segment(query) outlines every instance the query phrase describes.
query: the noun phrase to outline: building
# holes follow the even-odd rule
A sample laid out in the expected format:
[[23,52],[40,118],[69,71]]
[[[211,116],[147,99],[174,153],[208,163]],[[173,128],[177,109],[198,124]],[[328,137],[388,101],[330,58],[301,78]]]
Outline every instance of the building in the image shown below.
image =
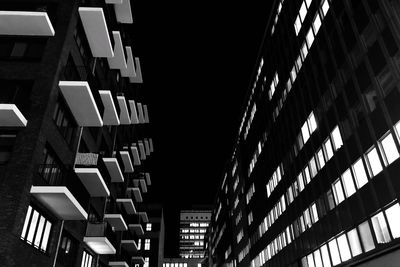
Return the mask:
[[162,266],[163,267],[202,267],[202,261],[205,259],[197,258],[164,258],[164,262]]
[[180,229],[179,248],[180,258],[205,258],[204,239],[205,234],[210,222],[211,216],[211,211],[204,209],[194,209],[190,210],[181,210],[180,215]]
[[400,130],[400,71],[400,31],[400,2],[385,0],[301,0],[291,1],[275,0],[245,102],[236,141],[221,177],[221,182],[215,201],[210,229],[209,266],[300,266],[304,267],[349,266],[397,266],[400,258],[400,207],[399,203],[400,187],[398,176],[400,172],[399,150]]
[[148,223],[159,224],[161,220],[147,214],[147,207],[140,204],[149,202],[146,192],[151,190],[151,160],[154,149],[149,124],[148,100],[142,93],[144,89],[139,54],[134,50],[132,7],[133,1],[67,0],[7,0],[0,3],[0,69],[1,88],[0,93],[0,214],[0,261],[2,266],[122,266],[145,266],[144,252],[138,249],[138,241],[147,233],[142,230]]

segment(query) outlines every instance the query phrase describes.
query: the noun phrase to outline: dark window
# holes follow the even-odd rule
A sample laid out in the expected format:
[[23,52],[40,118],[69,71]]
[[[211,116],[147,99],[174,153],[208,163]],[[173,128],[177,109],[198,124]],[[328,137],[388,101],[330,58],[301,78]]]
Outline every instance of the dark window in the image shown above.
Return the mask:
[[0,60],[11,60],[34,61],[40,61],[43,55],[47,40],[47,38],[41,38],[43,37],[38,38],[32,37],[27,38],[25,37],[15,37],[11,38],[7,37],[0,37]]
[[54,154],[49,148],[45,147],[43,151],[43,162],[44,163],[39,166],[39,173],[42,178],[49,184],[51,185],[55,185],[60,184],[63,174],[61,167],[61,166],[56,158]]
[[74,266],[77,257],[77,253],[78,245],[75,239],[70,235],[66,232],[64,231],[60,242],[59,253],[58,252],[57,262],[63,265],[64,266]]
[[63,137],[70,146],[73,144],[74,138],[76,135],[77,130],[77,126],[73,117],[69,110],[66,106],[64,100],[60,97],[57,102],[56,105],[53,115],[53,119]]

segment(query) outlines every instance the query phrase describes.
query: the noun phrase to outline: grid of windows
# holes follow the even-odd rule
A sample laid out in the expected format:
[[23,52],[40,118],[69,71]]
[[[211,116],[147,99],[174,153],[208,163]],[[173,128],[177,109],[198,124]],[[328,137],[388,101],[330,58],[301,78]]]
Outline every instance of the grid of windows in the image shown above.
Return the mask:
[[52,226],[52,223],[48,220],[36,210],[29,205],[26,215],[21,235],[21,239],[35,248],[41,251],[46,252]]
[[151,223],[147,223],[146,226],[146,231],[151,231],[152,229],[152,224]]
[[145,239],[145,243],[144,250],[150,250],[150,239]]
[[81,267],[91,267],[93,266],[95,261],[93,260],[93,256],[87,252],[85,251],[83,251],[83,254],[81,263]]

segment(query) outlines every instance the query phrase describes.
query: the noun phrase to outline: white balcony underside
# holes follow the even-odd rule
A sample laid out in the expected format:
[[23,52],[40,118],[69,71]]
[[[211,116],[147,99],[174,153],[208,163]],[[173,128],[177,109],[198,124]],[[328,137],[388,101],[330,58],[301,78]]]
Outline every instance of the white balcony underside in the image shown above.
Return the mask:
[[126,231],[128,228],[121,214],[104,214],[104,220],[108,222],[114,229],[116,231]]
[[120,151],[120,154],[125,168],[124,171],[128,173],[130,173],[134,171],[134,170],[130,156],[128,151]]
[[116,254],[116,250],[115,248],[106,237],[87,237],[85,236],[83,240],[96,254],[103,255],[107,255]]
[[111,261],[107,264],[111,267],[129,267],[129,265],[124,261]]
[[114,55],[112,46],[104,14],[103,9],[98,7],[79,7],[79,12],[80,16],[83,26],[85,32],[92,52],[93,57],[113,57]]
[[141,161],[140,159],[138,150],[136,146],[131,146],[131,150],[133,157],[135,167],[136,166],[137,166],[141,165]]
[[119,104],[120,110],[120,124],[127,125],[131,124],[131,120],[130,119],[128,110],[126,102],[124,96],[117,96],[118,106]]
[[133,22],[132,12],[131,9],[130,0],[123,0],[122,4],[118,4],[114,5],[115,12],[116,18],[119,23],[130,24],[134,23]]
[[30,192],[32,196],[36,198],[39,202],[52,212],[56,217],[62,220],[86,220],[88,215],[84,209],[68,189],[64,186],[32,186]]
[[103,120],[103,124],[106,125],[119,125],[120,123],[115,105],[112,96],[111,92],[108,90],[100,90],[99,93],[103,103],[104,109]]
[[119,182],[124,182],[124,177],[120,167],[117,159],[115,158],[103,158],[103,161],[109,173],[111,178],[111,182],[116,182],[121,183]]
[[55,36],[55,31],[51,22],[46,12],[17,11],[6,11],[0,10],[0,35],[7,35],[30,36]]
[[120,199],[116,199],[116,202],[122,204],[125,210],[128,214],[136,214],[136,209],[132,200],[133,199],[127,198],[122,198]]
[[124,77],[136,77],[136,72],[135,68],[133,55],[132,50],[130,46],[126,46],[126,52],[127,56],[126,63],[126,69],[121,69],[121,76]]
[[75,172],[78,176],[85,187],[86,189],[92,197],[106,197],[110,195],[110,192],[101,174],[97,168],[75,168]]
[[103,126],[103,122],[98,109],[90,88],[88,83],[85,81],[59,81],[59,87],[74,117],[79,126],[90,127],[99,127]]
[[25,127],[27,123],[26,119],[15,104],[0,104],[0,127]]

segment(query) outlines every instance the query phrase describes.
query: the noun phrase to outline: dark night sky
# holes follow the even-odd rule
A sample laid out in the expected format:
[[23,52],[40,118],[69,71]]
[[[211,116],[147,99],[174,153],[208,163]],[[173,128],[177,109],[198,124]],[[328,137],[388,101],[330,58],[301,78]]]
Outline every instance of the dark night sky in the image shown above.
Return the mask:
[[224,165],[231,152],[237,134],[240,121],[239,117],[255,66],[259,49],[264,33],[273,0],[255,1],[229,1],[223,0],[150,1],[132,1],[136,42],[132,48],[140,56],[145,89],[148,94],[149,113],[155,152],[153,156],[154,167],[152,173],[152,192],[164,206],[166,232],[165,257],[178,256],[178,242],[179,210],[193,204],[212,204],[221,178]]

